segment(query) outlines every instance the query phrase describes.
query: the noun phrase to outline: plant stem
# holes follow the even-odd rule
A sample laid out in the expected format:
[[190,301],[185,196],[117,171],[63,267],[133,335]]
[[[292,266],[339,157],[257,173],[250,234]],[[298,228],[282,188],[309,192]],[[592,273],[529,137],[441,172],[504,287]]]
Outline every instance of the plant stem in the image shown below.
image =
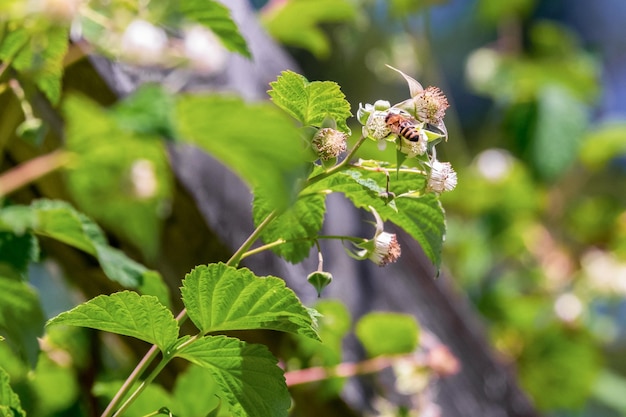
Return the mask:
[[108,405],[101,417],[108,417],[112,415],[115,409],[127,393],[138,380],[140,376],[147,368],[154,359],[155,359],[159,352],[159,348],[154,344],[138,364]]
[[113,417],[117,417],[121,415],[130,405],[143,391],[156,377],[171,359],[171,357],[164,357],[155,368],[144,381],[142,381],[140,385],[113,415]]
[[[136,367],[104,411],[101,417],[115,417],[119,416],[158,374],[169,361],[172,358],[164,358],[159,364],[123,404],[118,411],[113,414],[113,411],[136,382],[148,366],[156,357],[159,351],[157,346],[153,345]],[[285,242],[283,238],[255,249],[249,250],[250,246],[257,240],[263,231],[280,213],[276,209],[268,214],[266,218],[262,221],[225,264],[229,266],[237,267],[242,259]],[[305,187],[313,184],[345,168],[358,149],[364,142],[366,138],[362,136],[361,137],[342,162],[322,173],[312,178],[307,181]],[[176,318],[179,324],[185,321],[187,317],[187,312],[184,308]],[[343,236],[339,237],[324,236],[316,238],[332,238],[353,240],[352,238]]]
[[244,253],[240,256],[240,260],[241,260],[249,256],[251,256],[269,249],[271,249],[271,248],[287,242],[287,240],[280,238],[282,239],[277,239],[276,241],[266,244],[250,250]]
[[259,237],[262,232],[268,224],[272,222],[278,215],[277,210],[274,210],[264,219],[248,238],[240,247],[231,257],[226,263],[226,264],[230,266],[237,267],[240,261],[244,256],[245,253],[250,247]]

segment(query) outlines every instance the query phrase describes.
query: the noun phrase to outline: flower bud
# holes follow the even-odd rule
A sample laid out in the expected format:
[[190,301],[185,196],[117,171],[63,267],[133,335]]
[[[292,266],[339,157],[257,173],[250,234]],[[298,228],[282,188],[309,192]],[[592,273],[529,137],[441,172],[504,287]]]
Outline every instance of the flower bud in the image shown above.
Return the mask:
[[316,290],[319,298],[323,289],[329,285],[332,281],[332,274],[322,271],[316,271],[308,275],[307,280]]
[[457,184],[457,175],[449,162],[439,162],[438,160],[434,160],[431,164],[431,169],[427,185],[427,191],[431,191],[436,193],[440,193],[453,190]]
[[321,160],[328,160],[333,158],[337,158],[340,154],[346,150],[347,135],[344,133],[332,128],[321,128],[315,135],[312,140],[312,144],[318,155]]

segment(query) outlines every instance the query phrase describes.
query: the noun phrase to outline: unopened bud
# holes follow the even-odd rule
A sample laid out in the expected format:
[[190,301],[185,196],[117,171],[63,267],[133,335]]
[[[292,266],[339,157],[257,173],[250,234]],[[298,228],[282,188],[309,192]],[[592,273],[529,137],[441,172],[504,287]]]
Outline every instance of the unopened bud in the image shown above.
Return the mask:
[[332,281],[332,274],[322,271],[316,271],[308,275],[307,280],[316,290],[319,298],[323,289],[329,285]]
[[122,54],[125,58],[141,64],[149,65],[159,62],[167,45],[168,39],[166,33],[161,29],[144,20],[137,19],[130,23],[123,34],[121,42],[121,50]]

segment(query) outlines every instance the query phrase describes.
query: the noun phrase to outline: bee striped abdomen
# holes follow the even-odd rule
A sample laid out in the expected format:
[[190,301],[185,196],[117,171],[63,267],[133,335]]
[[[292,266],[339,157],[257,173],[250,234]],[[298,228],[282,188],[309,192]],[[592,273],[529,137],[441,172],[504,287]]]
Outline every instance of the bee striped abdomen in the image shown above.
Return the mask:
[[421,136],[419,127],[415,126],[412,122],[408,121],[404,121],[399,124],[399,135],[410,141],[415,142],[419,141]]

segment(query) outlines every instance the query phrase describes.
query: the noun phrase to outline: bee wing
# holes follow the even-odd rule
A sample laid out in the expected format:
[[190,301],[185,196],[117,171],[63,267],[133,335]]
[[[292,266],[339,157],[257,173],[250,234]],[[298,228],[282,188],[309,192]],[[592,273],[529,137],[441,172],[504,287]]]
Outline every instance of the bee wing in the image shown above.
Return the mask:
[[410,97],[414,97],[424,90],[423,86],[417,81],[411,77],[407,75],[401,71],[387,64],[386,65],[387,67],[401,74],[408,84],[410,92]]

